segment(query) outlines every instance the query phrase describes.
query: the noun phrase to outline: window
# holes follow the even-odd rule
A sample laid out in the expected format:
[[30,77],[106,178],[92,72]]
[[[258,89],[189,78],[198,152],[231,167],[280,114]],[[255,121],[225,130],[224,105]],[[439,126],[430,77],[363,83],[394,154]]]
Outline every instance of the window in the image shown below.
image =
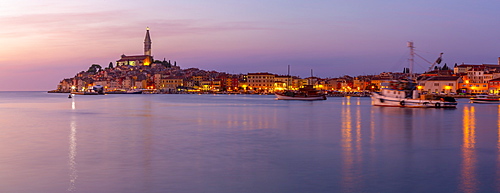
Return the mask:
[[434,86],[439,86],[439,83],[434,83]]

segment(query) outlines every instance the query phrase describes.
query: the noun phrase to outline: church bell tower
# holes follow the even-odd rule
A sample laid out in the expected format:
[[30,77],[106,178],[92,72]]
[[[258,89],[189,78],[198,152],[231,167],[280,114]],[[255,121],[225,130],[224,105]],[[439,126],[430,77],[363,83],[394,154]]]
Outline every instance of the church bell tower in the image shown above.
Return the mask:
[[147,29],[144,43],[144,55],[151,56],[151,44],[152,44],[149,32],[149,27],[145,28]]

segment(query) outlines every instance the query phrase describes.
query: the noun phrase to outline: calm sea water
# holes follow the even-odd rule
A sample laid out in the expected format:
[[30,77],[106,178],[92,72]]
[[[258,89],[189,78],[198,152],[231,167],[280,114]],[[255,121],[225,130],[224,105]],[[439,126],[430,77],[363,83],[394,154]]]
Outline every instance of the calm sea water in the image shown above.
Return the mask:
[[330,98],[325,101],[276,101],[273,96],[245,95],[125,95],[79,96],[69,99],[66,94],[50,94],[42,92],[0,92],[0,192],[187,192],[386,192],[500,192],[500,105],[470,104],[461,99],[457,109],[416,109],[372,107],[369,98]]

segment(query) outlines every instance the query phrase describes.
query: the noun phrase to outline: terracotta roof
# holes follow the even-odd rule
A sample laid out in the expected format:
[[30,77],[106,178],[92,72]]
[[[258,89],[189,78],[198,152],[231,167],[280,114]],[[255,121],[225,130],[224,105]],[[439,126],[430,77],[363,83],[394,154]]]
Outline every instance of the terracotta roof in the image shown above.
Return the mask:
[[151,56],[145,55],[136,55],[132,56],[122,56],[120,60],[116,61],[119,62],[126,61],[130,61],[143,60]]
[[455,81],[459,79],[461,77],[455,76],[431,76],[428,78],[424,80],[427,81]]
[[248,73],[248,75],[275,75],[270,73],[264,72],[260,72],[258,73]]

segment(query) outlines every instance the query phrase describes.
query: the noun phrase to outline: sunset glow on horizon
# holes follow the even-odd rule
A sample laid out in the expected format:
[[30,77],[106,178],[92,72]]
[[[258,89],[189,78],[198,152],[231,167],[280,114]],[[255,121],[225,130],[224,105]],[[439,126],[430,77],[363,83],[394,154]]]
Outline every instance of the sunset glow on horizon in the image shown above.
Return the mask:
[[[263,1],[226,1],[222,0],[202,1],[161,1],[157,0],[125,2],[113,0],[104,2],[95,0],[80,2],[58,1],[9,0],[0,2],[0,44],[0,82],[0,91],[21,90],[53,90],[60,80],[71,77],[93,64],[107,65],[118,60],[122,54],[131,55],[142,54],[145,31],[149,26],[152,42],[152,54],[156,60],[173,60],[184,69],[189,67],[232,73],[267,72],[286,75],[287,65],[291,65],[292,75],[306,77],[310,75],[310,69],[314,69],[314,76],[325,77],[352,76],[402,70],[407,63],[407,41],[413,41],[419,54],[432,61],[443,51],[443,62],[451,66],[456,63],[496,64],[500,53],[500,45],[497,9],[500,5],[498,1],[434,1],[404,2],[384,0],[380,1],[285,1],[281,0]],[[422,72],[428,68],[428,64],[421,60],[415,67],[415,72]]]

